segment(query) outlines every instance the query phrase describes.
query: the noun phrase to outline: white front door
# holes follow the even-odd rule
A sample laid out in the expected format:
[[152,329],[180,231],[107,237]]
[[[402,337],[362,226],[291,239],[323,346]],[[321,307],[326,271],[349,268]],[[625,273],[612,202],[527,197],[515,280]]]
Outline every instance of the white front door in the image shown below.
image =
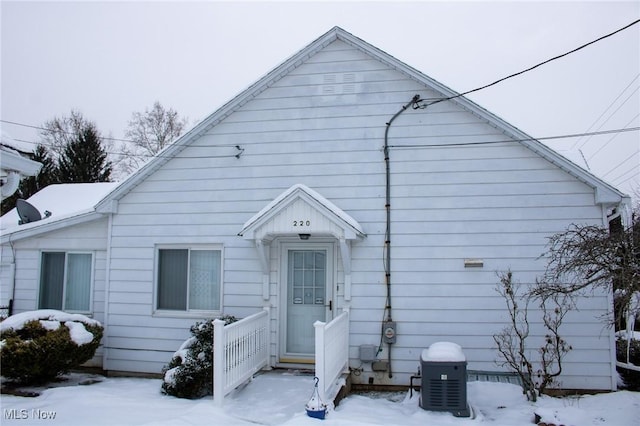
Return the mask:
[[315,350],[315,330],[313,324],[317,321],[325,321],[330,320],[332,313],[333,263],[333,248],[331,244],[304,243],[284,245],[282,253],[283,263],[282,275],[283,295],[282,305],[285,311],[284,319],[281,330],[281,350],[280,361],[285,363],[290,362],[313,362]]

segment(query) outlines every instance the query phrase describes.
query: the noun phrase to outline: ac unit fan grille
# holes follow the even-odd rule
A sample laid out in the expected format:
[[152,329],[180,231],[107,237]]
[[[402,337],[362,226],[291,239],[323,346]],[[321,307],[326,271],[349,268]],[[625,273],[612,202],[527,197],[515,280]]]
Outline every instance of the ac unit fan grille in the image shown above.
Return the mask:
[[457,408],[463,405],[460,398],[461,397],[460,388],[461,384],[459,380],[449,380],[445,381],[433,379],[429,381],[429,390],[428,394],[429,402],[429,406],[435,409],[445,409]]

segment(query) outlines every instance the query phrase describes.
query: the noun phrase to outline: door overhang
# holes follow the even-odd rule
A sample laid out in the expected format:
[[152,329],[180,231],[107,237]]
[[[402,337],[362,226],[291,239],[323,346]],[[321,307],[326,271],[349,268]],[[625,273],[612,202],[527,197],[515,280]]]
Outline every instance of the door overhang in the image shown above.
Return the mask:
[[328,237],[335,238],[339,244],[344,273],[344,297],[346,301],[350,300],[351,292],[351,242],[367,237],[360,224],[348,214],[324,197],[315,191],[302,184],[296,184],[282,193],[246,222],[238,235],[247,240],[253,240],[261,264],[263,275],[263,300],[269,300],[269,255],[271,242],[277,237],[299,237],[303,239],[311,237]]

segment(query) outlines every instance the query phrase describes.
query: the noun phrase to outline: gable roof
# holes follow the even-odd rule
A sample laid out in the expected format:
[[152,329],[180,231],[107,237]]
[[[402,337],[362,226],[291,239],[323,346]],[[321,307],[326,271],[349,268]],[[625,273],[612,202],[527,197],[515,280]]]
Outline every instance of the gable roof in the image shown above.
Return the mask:
[[[272,240],[275,236],[286,235],[295,235],[309,233],[316,235],[328,234],[340,239],[354,240],[365,236],[361,226],[358,222],[334,204],[315,191],[302,184],[295,184],[269,203],[259,212],[247,221],[238,235],[242,236],[246,239],[263,240]],[[290,210],[300,210],[300,209],[309,211],[304,217],[310,218],[309,224],[305,224],[297,229],[291,227]]]
[[[409,78],[441,94],[443,98],[458,96],[458,93],[374,46],[362,40],[339,27],[334,27],[278,66],[209,116],[159,153],[126,180],[115,190],[97,204],[96,209],[102,212],[117,212],[117,201],[159,168],[184,149],[193,141],[218,124],[235,111],[264,91],[325,47],[337,40],[342,41],[403,74]],[[616,204],[628,198],[625,194],[570,161],[558,153],[465,97],[461,96],[450,100],[476,116],[486,121],[504,133],[571,175],[595,189],[596,203],[607,204]]]

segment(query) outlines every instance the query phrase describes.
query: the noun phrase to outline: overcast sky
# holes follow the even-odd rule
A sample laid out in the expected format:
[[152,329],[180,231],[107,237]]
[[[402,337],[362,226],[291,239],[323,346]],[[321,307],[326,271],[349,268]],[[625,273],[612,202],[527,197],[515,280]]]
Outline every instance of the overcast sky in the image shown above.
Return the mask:
[[[190,2],[14,2],[1,0],[1,119],[36,126],[76,109],[96,123],[103,134],[122,139],[133,111],[143,111],[157,101],[189,118],[191,125],[203,119],[273,68],[336,25],[392,55],[455,90],[463,93],[568,51],[629,24],[640,17],[640,1],[602,2],[585,1],[549,2],[514,1],[490,2],[383,1],[337,2],[212,1]],[[469,95],[470,99],[536,138],[640,126],[640,24],[573,54],[482,91]],[[640,131],[543,141],[551,147],[578,159],[581,151],[593,173],[629,194],[640,188]],[[1,122],[2,131],[22,140],[38,142],[38,130]]]

